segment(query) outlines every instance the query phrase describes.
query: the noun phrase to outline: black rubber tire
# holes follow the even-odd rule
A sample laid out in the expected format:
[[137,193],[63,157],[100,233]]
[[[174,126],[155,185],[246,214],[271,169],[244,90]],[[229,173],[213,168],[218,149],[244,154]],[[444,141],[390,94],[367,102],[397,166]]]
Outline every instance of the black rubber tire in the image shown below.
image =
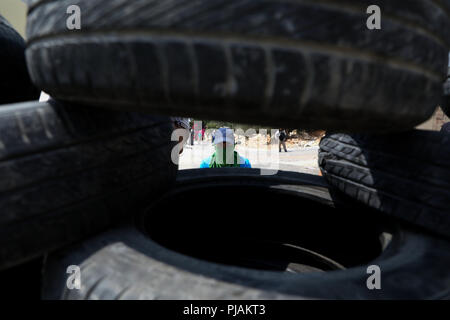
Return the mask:
[[[373,1],[333,1],[235,0],[163,1],[141,0],[48,0],[35,2],[29,11],[27,60],[33,82],[56,98],[119,108],[144,110],[156,113],[278,126],[328,129],[377,131],[409,129],[429,118],[439,103],[442,95],[442,82],[446,75],[450,42],[450,25],[448,0],[377,1],[382,8],[382,29],[373,31],[366,27],[366,9]],[[82,12],[82,30],[67,30],[67,5],[78,5]]]
[[[381,290],[367,290],[366,283],[368,276],[365,265],[333,272],[300,274],[287,274],[223,265],[202,260],[178,253],[161,246],[134,227],[126,226],[105,233],[82,243],[64,249],[47,256],[43,274],[43,299],[237,299],[282,299],[305,298],[342,299],[439,299],[450,298],[450,273],[448,267],[450,263],[450,244],[447,240],[426,236],[404,226],[400,227],[394,235],[390,243],[380,256],[367,264],[375,264],[381,267]],[[276,176],[259,176],[259,170],[241,169],[232,171],[211,169],[211,171],[189,170],[180,172],[177,187],[171,192],[182,192],[187,189],[212,188],[219,186],[258,186],[267,190],[281,190],[300,197],[307,197],[321,203],[337,207],[345,204],[347,211],[355,204],[334,202],[320,177],[282,171]],[[78,265],[81,269],[81,290],[66,290],[67,275],[66,270],[69,265]],[[294,227],[292,221],[275,219],[276,224]],[[181,215],[193,215],[196,208],[191,210],[181,209]],[[214,230],[219,227],[220,223],[214,223]],[[367,220],[372,221],[372,216],[368,214]],[[344,215],[346,211],[335,211]],[[361,208],[356,204],[359,214]],[[294,214],[302,215],[300,210]],[[308,226],[315,229],[319,226]],[[186,238],[180,237],[179,242]]]
[[9,23],[4,17],[0,15],[0,68],[1,72],[0,79],[0,104],[11,103],[32,100],[36,100],[39,96],[39,91],[32,83],[28,73],[25,58],[25,41]]
[[416,130],[395,135],[329,134],[321,140],[319,152],[319,165],[323,175],[333,187],[365,204],[382,212],[415,224],[435,233],[448,237],[450,236],[450,136],[436,132]]
[[72,242],[95,234],[124,219],[153,198],[168,189],[175,180],[177,168],[171,161],[173,123],[168,117],[158,117],[128,112],[114,112],[93,108],[85,108],[75,105],[63,105],[54,101],[47,103],[34,102],[8,105],[0,107],[0,126],[2,134],[0,144],[0,269],[10,267]]

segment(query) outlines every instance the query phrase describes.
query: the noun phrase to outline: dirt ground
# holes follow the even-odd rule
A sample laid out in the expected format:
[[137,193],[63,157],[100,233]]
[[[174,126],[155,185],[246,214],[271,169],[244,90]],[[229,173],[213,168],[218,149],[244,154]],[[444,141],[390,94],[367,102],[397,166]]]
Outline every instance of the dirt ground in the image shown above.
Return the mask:
[[[278,152],[278,146],[271,147],[266,145],[254,148],[240,144],[236,145],[236,150],[242,156],[246,157],[250,162],[253,168],[277,169],[279,170],[299,172],[314,174],[318,175],[320,172],[318,165],[318,142],[314,141],[315,144],[309,147],[300,147],[294,143],[287,144],[287,148],[288,152]],[[201,161],[210,156],[214,151],[212,144],[208,141],[195,142],[194,146],[186,145],[180,158],[179,169],[181,170],[186,169],[199,168]]]

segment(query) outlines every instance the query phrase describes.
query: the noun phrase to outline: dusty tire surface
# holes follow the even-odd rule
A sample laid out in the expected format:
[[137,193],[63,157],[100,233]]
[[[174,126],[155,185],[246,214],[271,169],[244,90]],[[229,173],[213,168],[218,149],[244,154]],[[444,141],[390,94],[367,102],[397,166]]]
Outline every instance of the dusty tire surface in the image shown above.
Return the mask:
[[[44,269],[42,298],[47,299],[296,299],[311,298],[334,299],[441,299],[450,297],[450,275],[448,268],[450,261],[449,241],[430,236],[405,226],[397,226],[391,241],[379,256],[365,264],[338,271],[294,274],[251,269],[210,262],[172,250],[151,238],[140,228],[128,225],[107,232],[85,241],[47,255]],[[235,170],[235,177],[228,171],[214,169],[210,171],[188,170],[180,172],[175,188],[171,192],[184,192],[188,189],[199,191],[219,187],[255,187],[279,191],[329,207],[331,215],[342,215],[342,220],[353,205],[340,203],[331,196],[321,177],[286,172],[270,177],[259,176],[258,170]],[[382,271],[382,290],[368,290],[366,286],[367,274],[366,266],[371,264],[379,265]],[[66,290],[67,277],[66,268],[70,265],[78,265],[81,269],[81,290]],[[268,217],[274,229],[284,223],[285,229],[302,227],[291,219],[283,220],[278,217]],[[299,216],[308,212],[298,210],[291,214]],[[150,218],[160,216],[160,212],[150,212]],[[367,212],[366,220],[372,221],[373,217]],[[205,246],[211,240],[205,233]],[[187,241],[182,234],[176,241]],[[307,226],[319,230],[323,225]],[[180,216],[172,216],[171,221],[178,220]],[[340,239],[331,237],[328,241],[332,242]],[[341,205],[346,210],[336,211]],[[357,210],[362,213],[356,203]],[[189,214],[194,215],[194,209]]]
[[95,234],[120,221],[125,219],[144,203],[170,187],[175,180],[177,168],[171,161],[171,135],[173,128],[172,121],[167,117],[158,117],[128,112],[118,112],[58,103],[53,100],[47,103],[32,102],[28,103],[5,105],[0,108],[0,126],[2,134],[0,143],[0,269],[10,267],[72,242]]
[[32,83],[28,73],[25,58],[25,41],[4,17],[0,15],[0,68],[1,72],[0,79],[0,104],[12,103],[37,99],[39,96],[39,92]]
[[[179,116],[186,116],[261,124],[324,129],[390,131],[411,128],[430,117],[442,97],[442,81],[446,75],[450,37],[449,5],[447,0],[378,1],[383,13],[382,30],[369,30],[366,25],[368,1],[322,1],[240,0],[162,1],[140,0],[131,2],[124,0],[54,0],[50,1],[33,1],[29,11],[27,60],[34,83],[56,98],[125,109],[136,109]],[[82,13],[81,30],[67,30],[68,5],[78,5]]]
[[395,135],[331,134],[324,137],[320,143],[319,158],[319,165],[323,175],[331,186],[359,201],[386,214],[399,218],[425,228],[432,232],[448,237],[450,233],[450,135],[437,132],[415,130]]

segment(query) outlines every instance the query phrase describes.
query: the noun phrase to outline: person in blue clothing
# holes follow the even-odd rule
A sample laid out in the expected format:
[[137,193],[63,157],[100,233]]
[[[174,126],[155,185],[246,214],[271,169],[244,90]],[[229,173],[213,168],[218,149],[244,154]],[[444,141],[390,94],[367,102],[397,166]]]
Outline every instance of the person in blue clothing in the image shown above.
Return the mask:
[[249,160],[239,155],[237,151],[235,151],[235,140],[233,130],[229,128],[219,128],[214,134],[213,138],[213,142],[215,149],[213,155],[203,160],[199,168],[209,168],[232,167],[237,167],[252,168]]

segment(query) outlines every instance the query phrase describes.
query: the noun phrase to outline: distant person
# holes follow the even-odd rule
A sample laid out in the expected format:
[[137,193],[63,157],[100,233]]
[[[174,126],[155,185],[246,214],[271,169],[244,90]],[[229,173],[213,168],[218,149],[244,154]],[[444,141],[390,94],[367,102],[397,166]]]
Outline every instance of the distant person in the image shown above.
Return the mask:
[[213,155],[203,160],[199,168],[209,168],[232,167],[237,167],[252,168],[249,160],[239,155],[237,151],[235,151],[235,140],[233,130],[229,128],[220,128],[214,132],[213,139],[213,144],[215,148]]
[[279,152],[281,152],[281,146],[283,146],[285,152],[287,152],[286,144],[287,136],[286,131],[283,129],[279,129],[275,134],[275,138],[276,136],[279,140]]
[[193,146],[194,144],[194,129],[192,128],[190,128],[190,145]]
[[201,122],[195,121],[194,122],[193,128],[194,130],[194,141],[200,141],[201,133],[202,126],[201,128],[200,123]]
[[202,142],[204,139],[204,137],[206,129],[206,123],[204,122],[202,122],[201,137]]

